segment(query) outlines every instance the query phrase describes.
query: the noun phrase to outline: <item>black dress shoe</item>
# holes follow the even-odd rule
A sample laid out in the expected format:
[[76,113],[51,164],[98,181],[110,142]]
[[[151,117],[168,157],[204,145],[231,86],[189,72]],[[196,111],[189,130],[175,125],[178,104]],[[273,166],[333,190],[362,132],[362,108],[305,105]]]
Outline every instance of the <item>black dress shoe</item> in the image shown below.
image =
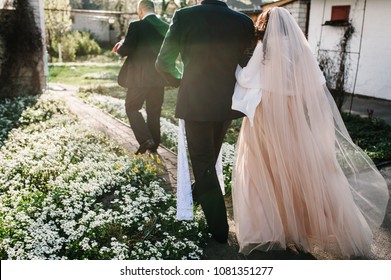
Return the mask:
[[223,244],[227,243],[228,239],[228,235],[222,234],[212,234],[212,238],[219,243]]
[[153,140],[151,139],[149,139],[147,140],[141,144],[137,151],[136,150],[136,154],[143,154],[148,150],[152,149],[156,146]]
[[157,151],[158,147],[160,146],[155,144],[154,147],[148,149],[150,153],[155,153],[156,155]]

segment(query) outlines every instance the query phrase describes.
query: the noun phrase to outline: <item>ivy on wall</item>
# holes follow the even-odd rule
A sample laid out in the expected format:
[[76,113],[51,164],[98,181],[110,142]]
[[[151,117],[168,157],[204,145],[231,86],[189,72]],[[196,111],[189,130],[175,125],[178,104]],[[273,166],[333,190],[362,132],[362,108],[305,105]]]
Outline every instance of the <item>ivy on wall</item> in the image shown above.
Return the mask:
[[0,98],[8,98],[26,94],[39,94],[42,88],[40,76],[40,67],[43,49],[41,32],[36,23],[33,10],[28,0],[6,0],[5,5],[9,9],[0,10],[0,39],[2,48],[0,62]]
[[349,22],[342,25],[334,25],[337,26],[342,26],[344,29],[342,36],[337,47],[338,51],[336,56],[333,57],[329,56],[327,50],[321,55],[319,57],[319,65],[321,69],[325,75],[327,82],[327,84],[339,110],[342,111],[342,107],[348,94],[345,90],[345,85],[346,79],[350,65],[348,58],[348,50],[350,41],[355,31],[354,26]]

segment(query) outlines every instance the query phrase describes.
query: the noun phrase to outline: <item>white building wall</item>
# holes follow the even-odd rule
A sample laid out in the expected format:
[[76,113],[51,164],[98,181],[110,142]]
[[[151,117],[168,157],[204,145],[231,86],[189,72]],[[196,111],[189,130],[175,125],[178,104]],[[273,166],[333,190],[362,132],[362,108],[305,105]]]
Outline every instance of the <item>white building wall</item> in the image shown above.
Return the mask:
[[387,50],[391,43],[391,37],[387,36],[389,27],[391,23],[391,1],[377,0],[312,0],[311,4],[308,41],[311,47],[318,59],[325,53],[335,57],[339,55],[338,45],[343,35],[345,28],[340,26],[328,26],[323,24],[331,18],[331,7],[338,5],[351,5],[350,20],[355,30],[348,46],[348,57],[346,65],[347,71],[347,79],[345,85],[345,90],[352,93],[391,100],[391,79],[388,77],[391,72],[391,52]]
[[72,29],[80,31],[89,31],[93,36],[93,38],[100,42],[107,42],[114,43],[118,41],[118,37],[120,33],[119,27],[117,23],[118,15],[107,13],[103,11],[93,11],[85,10],[87,11],[79,10],[72,10]]
[[380,98],[391,100],[391,38],[390,34],[391,28],[391,1],[375,0],[367,0],[367,4],[365,14],[362,45],[356,88],[356,93],[360,94],[369,95]]
[[110,42],[109,17],[107,16],[99,16],[95,14],[78,12],[79,13],[73,13],[73,19],[72,30],[87,31],[91,32],[94,38],[99,41],[104,42]]
[[117,42],[121,34],[121,28],[119,24],[119,18],[125,21],[125,30],[122,32],[127,32],[128,24],[134,20],[138,20],[137,13],[127,13],[121,14],[117,12],[110,11],[90,10],[86,10],[75,9],[71,10],[72,20],[72,29],[80,31],[86,31],[90,32],[97,41],[104,43],[108,43],[108,42],[113,44]]

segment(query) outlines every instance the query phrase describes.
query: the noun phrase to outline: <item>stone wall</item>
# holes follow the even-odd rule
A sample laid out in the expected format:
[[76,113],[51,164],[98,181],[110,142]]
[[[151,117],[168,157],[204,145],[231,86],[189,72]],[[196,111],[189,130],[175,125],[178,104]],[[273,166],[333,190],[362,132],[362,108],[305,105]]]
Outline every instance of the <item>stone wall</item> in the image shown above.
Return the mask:
[[42,88],[46,88],[46,78],[48,75],[47,66],[47,62],[45,58],[46,53],[45,34],[45,28],[44,7],[44,0],[29,0],[31,6],[34,10],[35,20],[37,25],[41,31],[42,40],[42,44],[43,48],[42,57],[39,58],[39,64],[37,65],[39,73],[40,73],[39,77],[41,81]]
[[[43,0],[28,0],[28,3],[33,10],[33,14],[34,20],[43,39],[42,41],[37,40],[37,36],[41,36],[36,31],[25,27],[31,25],[31,17],[26,16],[25,21],[18,19],[23,19],[25,6],[21,3],[23,8],[16,10],[13,8],[0,9],[0,15],[5,21],[3,25],[2,37],[0,34],[0,98],[5,98],[28,94],[35,94],[40,93],[42,89],[46,88],[46,78],[47,74],[44,56],[45,52],[44,39],[44,25]],[[18,47],[10,49],[5,44],[6,39],[8,44],[13,44]],[[21,33],[17,34],[19,29]]]
[[288,4],[283,7],[287,9],[288,9],[292,15],[296,20],[298,24],[304,33],[307,34],[308,32],[307,27],[308,29],[308,20],[307,16],[308,10],[308,5],[310,2],[310,0],[299,0]]

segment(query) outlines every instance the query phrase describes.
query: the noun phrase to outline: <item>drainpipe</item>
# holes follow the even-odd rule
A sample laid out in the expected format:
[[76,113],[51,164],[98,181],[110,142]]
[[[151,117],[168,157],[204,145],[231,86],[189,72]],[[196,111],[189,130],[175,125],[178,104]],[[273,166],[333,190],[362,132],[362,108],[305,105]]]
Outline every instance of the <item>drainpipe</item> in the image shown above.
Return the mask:
[[358,55],[356,71],[354,83],[353,87],[353,91],[351,97],[350,107],[349,110],[349,114],[351,114],[352,107],[354,94],[355,94],[355,89],[357,81],[359,67],[360,61],[361,52],[363,35],[364,25],[365,20],[366,8],[367,0],[364,0],[364,7],[362,21],[362,26],[361,31],[359,48]]

